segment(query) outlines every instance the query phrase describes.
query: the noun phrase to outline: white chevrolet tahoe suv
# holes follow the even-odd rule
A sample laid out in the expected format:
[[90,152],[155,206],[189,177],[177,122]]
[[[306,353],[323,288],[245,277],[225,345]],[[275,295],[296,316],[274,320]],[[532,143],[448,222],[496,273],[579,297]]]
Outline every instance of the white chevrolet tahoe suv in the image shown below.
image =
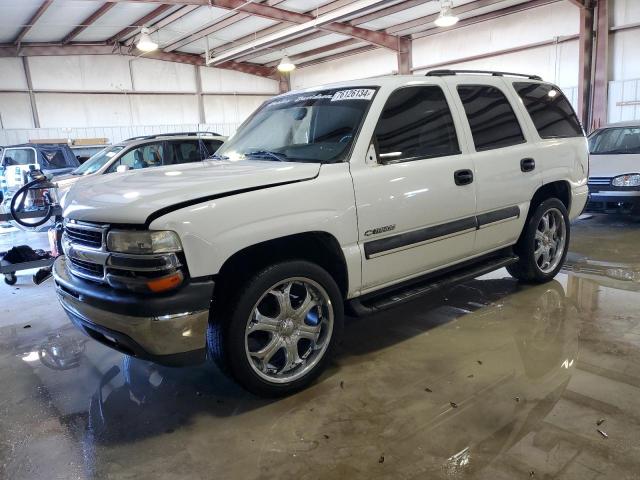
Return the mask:
[[260,395],[284,395],[309,385],[326,366],[342,332],[344,311],[357,315],[378,311],[447,285],[503,267],[524,282],[544,282],[554,277],[561,267],[568,249],[570,221],[580,214],[587,200],[588,151],[585,136],[572,108],[558,88],[534,76],[489,72],[436,71],[423,76],[394,76],[345,82],[283,94],[264,103],[211,159],[203,163],[176,165],[91,179],[71,189],[64,200],[64,254],[55,261],[54,273],[59,299],[74,324],[95,339],[126,354],[164,364],[179,365],[202,361],[208,356],[245,388]]

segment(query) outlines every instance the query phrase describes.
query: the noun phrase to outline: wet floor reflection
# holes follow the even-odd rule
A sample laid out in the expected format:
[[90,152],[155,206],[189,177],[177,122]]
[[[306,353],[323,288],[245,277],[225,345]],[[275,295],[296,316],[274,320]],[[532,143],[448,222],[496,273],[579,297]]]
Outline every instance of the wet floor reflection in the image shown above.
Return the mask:
[[[166,368],[123,356],[81,335],[60,314],[39,310],[29,330],[16,320],[0,326],[0,380],[6,387],[0,394],[0,478],[284,478],[476,478],[499,479],[534,478],[633,478],[640,469],[639,451],[640,328],[637,281],[620,270],[636,270],[636,253],[620,259],[581,237],[604,235],[601,224],[576,227],[576,244],[565,275],[543,286],[521,286],[502,271],[371,317],[347,320],[344,340],[334,363],[312,388],[280,401],[259,399],[244,392],[210,365],[183,369]],[[598,428],[610,436],[606,440],[597,433]]]

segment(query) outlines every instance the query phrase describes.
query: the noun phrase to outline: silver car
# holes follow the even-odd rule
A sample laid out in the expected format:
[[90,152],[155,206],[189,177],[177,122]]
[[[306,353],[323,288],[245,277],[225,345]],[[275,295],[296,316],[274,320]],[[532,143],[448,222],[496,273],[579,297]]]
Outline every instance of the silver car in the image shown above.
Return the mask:
[[589,187],[589,201],[585,211],[607,213],[640,214],[640,121],[633,121],[613,124],[596,130],[589,136],[590,168],[588,183]]

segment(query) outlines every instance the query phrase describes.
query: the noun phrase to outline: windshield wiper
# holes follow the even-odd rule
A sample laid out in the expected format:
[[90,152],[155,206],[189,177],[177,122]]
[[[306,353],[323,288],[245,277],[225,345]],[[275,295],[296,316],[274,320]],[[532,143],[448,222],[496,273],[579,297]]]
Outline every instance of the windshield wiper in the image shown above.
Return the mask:
[[280,161],[286,162],[288,158],[286,154],[265,150],[261,150],[257,151],[249,152],[244,153],[245,157],[251,157],[267,159],[274,159]]

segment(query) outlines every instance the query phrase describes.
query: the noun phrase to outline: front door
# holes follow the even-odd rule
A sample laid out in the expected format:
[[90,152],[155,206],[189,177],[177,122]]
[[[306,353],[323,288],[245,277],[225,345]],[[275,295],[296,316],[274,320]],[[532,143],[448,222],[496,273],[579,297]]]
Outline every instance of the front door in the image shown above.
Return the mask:
[[460,149],[464,143],[459,137],[460,126],[451,113],[448,96],[438,84],[401,87],[390,95],[378,121],[366,163],[353,163],[351,168],[356,198],[360,247],[362,255],[363,291],[394,283],[460,260],[472,251],[475,235],[475,187],[472,161]]

